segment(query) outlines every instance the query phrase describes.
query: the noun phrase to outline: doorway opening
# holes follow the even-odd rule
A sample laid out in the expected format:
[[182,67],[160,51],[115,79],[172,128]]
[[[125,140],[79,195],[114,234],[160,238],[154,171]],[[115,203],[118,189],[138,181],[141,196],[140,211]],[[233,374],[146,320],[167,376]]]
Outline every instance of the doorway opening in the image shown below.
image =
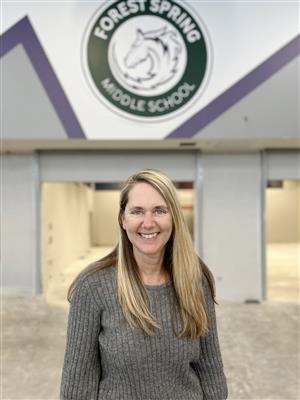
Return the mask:
[[[67,182],[42,182],[41,220],[42,244],[42,292],[48,303],[66,306],[68,289],[75,277],[89,264],[100,259],[110,252],[116,244],[118,239],[118,214],[120,187],[121,183]],[[194,191],[192,182],[175,182],[182,210],[192,238],[194,238]]]
[[42,290],[45,298],[50,304],[66,305],[68,288],[77,275],[88,265],[92,262],[103,257],[112,249],[116,242],[117,221],[115,217],[117,208],[117,200],[119,192],[117,184],[102,184],[100,189],[97,183],[83,182],[43,182],[42,187],[41,221],[42,243]]
[[272,180],[268,182],[266,193],[266,255],[267,287],[267,300],[272,301],[299,301],[300,238],[300,181],[294,180]]

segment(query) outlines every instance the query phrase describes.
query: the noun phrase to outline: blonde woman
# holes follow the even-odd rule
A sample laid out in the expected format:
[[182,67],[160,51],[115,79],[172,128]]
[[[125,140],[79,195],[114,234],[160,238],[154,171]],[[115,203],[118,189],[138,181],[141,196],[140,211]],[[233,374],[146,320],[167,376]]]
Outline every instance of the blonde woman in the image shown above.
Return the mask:
[[119,218],[120,234],[119,243],[109,255],[87,267],[71,285],[68,295],[70,302],[66,349],[61,384],[61,400],[218,400],[227,399],[227,387],[218,339],[214,302],[214,281],[211,272],[195,253],[189,232],[184,220],[174,185],[164,174],[155,170],[141,170],[128,179],[121,190]]

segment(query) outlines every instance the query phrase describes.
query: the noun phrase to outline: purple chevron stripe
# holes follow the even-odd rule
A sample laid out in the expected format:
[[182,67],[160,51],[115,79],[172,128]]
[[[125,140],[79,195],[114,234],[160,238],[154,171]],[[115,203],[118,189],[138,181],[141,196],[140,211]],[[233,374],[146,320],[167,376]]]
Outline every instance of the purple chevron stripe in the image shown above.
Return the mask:
[[0,57],[2,57],[19,44],[22,44],[51,102],[69,138],[86,138],[78,120],[51,65],[31,24],[29,18],[26,16],[0,36]]
[[166,139],[183,138],[190,138],[198,133],[222,114],[246,96],[257,87],[262,84],[268,79],[300,54],[300,34],[286,45],[236,83],[192,117],[177,128],[166,137]]

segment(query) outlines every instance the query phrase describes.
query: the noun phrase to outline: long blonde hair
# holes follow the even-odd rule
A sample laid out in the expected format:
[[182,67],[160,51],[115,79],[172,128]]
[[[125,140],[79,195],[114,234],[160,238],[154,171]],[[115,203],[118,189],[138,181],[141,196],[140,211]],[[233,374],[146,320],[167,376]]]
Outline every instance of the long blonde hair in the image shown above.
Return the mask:
[[119,221],[119,242],[110,254],[85,269],[73,282],[68,293],[68,300],[70,301],[72,293],[79,279],[83,275],[90,274],[110,266],[117,266],[117,276],[118,299],[126,319],[132,328],[140,328],[147,334],[151,336],[155,335],[155,328],[161,328],[150,310],[148,295],[140,277],[138,267],[134,258],[132,245],[122,225],[122,217],[126,207],[129,193],[135,184],[142,182],[148,183],[162,195],[172,216],[173,228],[172,234],[166,246],[164,257],[164,265],[167,269],[172,279],[174,288],[173,317],[177,314],[180,318],[182,327],[181,333],[175,332],[180,339],[184,337],[195,339],[208,333],[209,323],[203,288],[203,274],[207,278],[213,300],[215,296],[214,280],[210,271],[197,255],[194,249],[191,237],[184,219],[180,204],[177,196],[176,189],[170,179],[159,171],[151,169],[141,170],[129,177],[122,187],[120,195]]

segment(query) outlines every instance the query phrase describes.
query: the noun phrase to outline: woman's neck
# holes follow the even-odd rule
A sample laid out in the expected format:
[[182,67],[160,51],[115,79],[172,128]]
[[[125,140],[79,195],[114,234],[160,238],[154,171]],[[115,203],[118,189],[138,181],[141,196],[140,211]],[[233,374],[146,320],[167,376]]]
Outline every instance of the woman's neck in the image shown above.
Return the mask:
[[170,279],[170,275],[166,269],[163,264],[163,257],[147,257],[149,256],[144,257],[140,255],[135,254],[135,258],[138,266],[140,275],[143,283],[146,284],[153,284],[151,285],[159,284],[167,283]]

